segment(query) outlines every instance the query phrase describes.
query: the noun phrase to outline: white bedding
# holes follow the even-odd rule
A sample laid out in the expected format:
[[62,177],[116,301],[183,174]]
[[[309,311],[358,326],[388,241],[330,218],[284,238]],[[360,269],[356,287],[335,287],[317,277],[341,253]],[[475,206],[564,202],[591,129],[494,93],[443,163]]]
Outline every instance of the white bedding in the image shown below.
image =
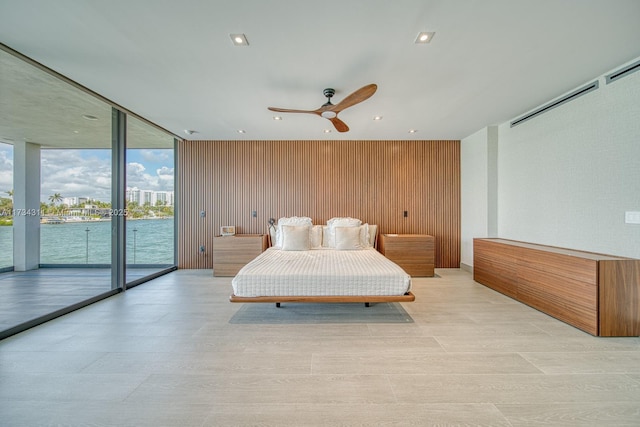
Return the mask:
[[356,250],[314,249],[303,251],[285,251],[275,247],[271,247],[243,267],[232,281],[234,295],[240,297],[279,296],[311,296],[403,295],[410,290],[411,279],[409,275],[399,266],[386,258],[374,248]]

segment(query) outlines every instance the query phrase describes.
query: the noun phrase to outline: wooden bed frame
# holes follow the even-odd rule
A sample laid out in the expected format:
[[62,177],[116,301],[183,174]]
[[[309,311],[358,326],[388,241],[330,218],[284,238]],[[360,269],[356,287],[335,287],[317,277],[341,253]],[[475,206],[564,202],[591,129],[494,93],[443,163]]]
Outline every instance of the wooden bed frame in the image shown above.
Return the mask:
[[[370,303],[393,302],[411,302],[415,301],[415,295],[409,291],[402,295],[337,295],[315,296],[270,296],[248,297],[241,297],[231,294],[229,298],[230,302],[235,303],[275,303],[277,308],[280,304],[285,302],[302,303],[364,303],[368,308]],[[269,229],[269,247],[273,246],[272,242],[275,238],[275,229],[272,223]],[[377,225],[376,232],[372,246],[377,249]]]
[[276,307],[280,307],[280,303],[286,302],[305,303],[364,303],[368,307],[369,303],[390,302],[411,302],[415,300],[414,293],[408,292],[402,295],[357,295],[351,296],[347,295],[343,296],[338,295],[316,296],[270,296],[248,297],[239,297],[233,294],[230,297],[230,302],[245,303],[276,303]]

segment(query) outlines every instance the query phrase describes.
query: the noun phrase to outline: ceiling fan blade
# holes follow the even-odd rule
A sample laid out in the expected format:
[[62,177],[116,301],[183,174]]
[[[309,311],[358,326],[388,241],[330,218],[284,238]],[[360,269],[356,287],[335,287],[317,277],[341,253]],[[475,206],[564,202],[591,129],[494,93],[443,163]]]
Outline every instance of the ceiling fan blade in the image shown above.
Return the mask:
[[329,109],[337,113],[347,108],[364,101],[370,97],[376,92],[377,88],[377,84],[369,84],[357,90],[346,97],[340,102],[331,108]]
[[331,121],[338,132],[347,132],[349,131],[349,127],[343,121],[336,117],[335,117],[327,119]]
[[317,110],[308,110],[288,109],[272,107],[268,107],[268,110],[276,112],[297,113],[306,113],[319,114],[321,113]]

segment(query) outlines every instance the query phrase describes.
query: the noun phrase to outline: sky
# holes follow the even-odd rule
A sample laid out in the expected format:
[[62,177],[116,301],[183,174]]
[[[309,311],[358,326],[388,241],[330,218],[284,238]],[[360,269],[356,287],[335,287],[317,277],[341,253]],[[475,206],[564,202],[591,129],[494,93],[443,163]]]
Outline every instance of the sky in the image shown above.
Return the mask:
[[[106,202],[111,200],[111,151],[94,149],[79,150],[75,149],[41,149],[41,201],[48,203],[51,195],[58,193],[63,197],[86,197]],[[165,191],[173,191],[174,175],[174,155],[172,149],[129,149],[127,153],[127,187],[136,187],[142,190]],[[13,190],[13,149],[11,145],[0,143],[0,197],[8,197],[7,191]]]

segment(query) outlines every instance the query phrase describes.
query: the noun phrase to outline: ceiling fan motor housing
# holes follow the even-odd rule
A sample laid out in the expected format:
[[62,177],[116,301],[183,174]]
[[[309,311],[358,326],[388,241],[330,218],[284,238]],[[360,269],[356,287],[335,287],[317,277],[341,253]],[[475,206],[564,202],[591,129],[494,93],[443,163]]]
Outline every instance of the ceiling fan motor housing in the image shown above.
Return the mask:
[[336,91],[332,88],[325,88],[323,92],[324,96],[330,99],[330,98],[334,96],[335,92]]

